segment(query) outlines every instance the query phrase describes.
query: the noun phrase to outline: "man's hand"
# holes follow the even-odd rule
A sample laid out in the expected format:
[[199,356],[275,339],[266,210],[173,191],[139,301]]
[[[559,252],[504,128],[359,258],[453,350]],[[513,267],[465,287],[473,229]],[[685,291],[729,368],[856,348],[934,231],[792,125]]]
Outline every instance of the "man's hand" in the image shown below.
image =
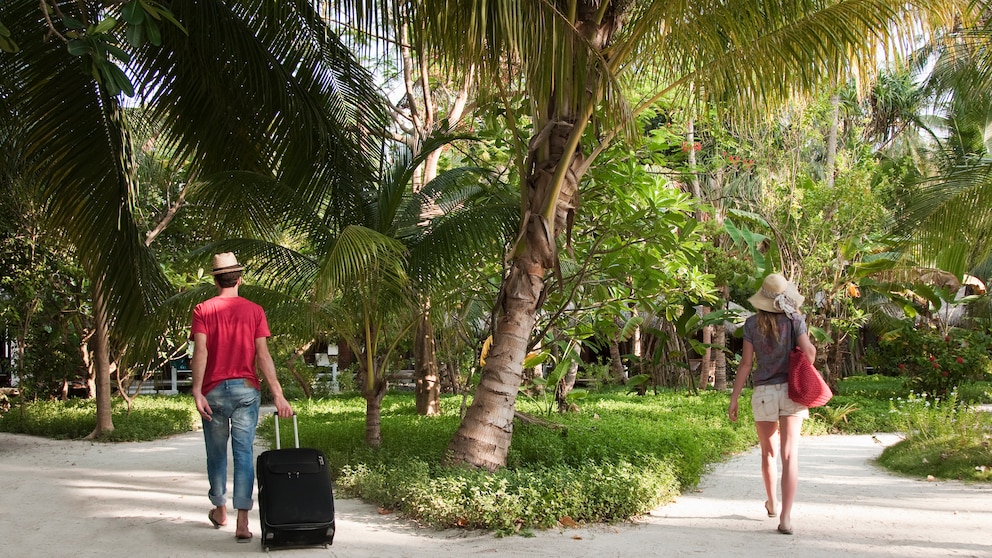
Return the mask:
[[276,407],[277,413],[280,418],[287,418],[293,416],[293,410],[291,406],[286,399],[282,396],[278,396],[274,398],[274,402]]
[[738,410],[739,406],[736,398],[732,398],[728,410],[728,417],[732,422],[736,422],[738,418]]
[[198,412],[202,418],[208,421],[212,421],[212,411],[205,396],[200,393],[194,393],[193,396]]

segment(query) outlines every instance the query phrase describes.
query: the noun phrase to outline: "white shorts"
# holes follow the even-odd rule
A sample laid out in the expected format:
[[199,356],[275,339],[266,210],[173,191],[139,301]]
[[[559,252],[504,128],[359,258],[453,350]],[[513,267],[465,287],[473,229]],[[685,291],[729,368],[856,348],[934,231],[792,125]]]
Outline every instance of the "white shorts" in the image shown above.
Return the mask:
[[756,422],[778,422],[780,416],[797,416],[803,418],[809,418],[808,408],[793,401],[788,397],[788,383],[756,386],[751,398],[753,417]]

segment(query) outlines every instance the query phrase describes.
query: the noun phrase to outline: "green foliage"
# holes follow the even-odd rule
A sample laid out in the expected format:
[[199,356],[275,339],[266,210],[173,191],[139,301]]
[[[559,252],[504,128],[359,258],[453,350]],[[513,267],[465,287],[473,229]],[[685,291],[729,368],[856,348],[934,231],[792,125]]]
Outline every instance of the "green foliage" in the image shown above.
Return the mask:
[[976,481],[992,481],[992,413],[973,410],[959,403],[956,392],[951,392],[946,399],[913,395],[893,401],[891,411],[895,416],[899,430],[906,433],[906,439],[885,449],[879,459],[880,463],[896,471],[915,476]]
[[[373,451],[363,445],[364,400],[350,395],[314,402],[297,412],[308,413],[301,443],[323,448],[341,491],[408,514],[434,526],[486,527],[505,533],[553,526],[566,517],[576,521],[617,521],[645,512],[674,497],[679,489],[696,484],[710,463],[755,444],[755,434],[749,424],[734,425],[725,420],[726,395],[710,392],[695,396],[667,393],[657,396],[631,397],[617,391],[591,394],[582,400],[581,412],[549,417],[556,428],[517,423],[507,468],[492,475],[438,466],[457,424],[458,397],[442,397],[442,417],[415,416],[409,395],[388,394],[383,402],[382,447]],[[517,402],[523,412],[541,412],[540,403]],[[260,432],[271,438],[271,421],[266,421]]]
[[952,328],[944,335],[934,329],[910,327],[903,322],[904,326],[885,334],[881,337],[875,358],[878,364],[877,369],[886,374],[897,374],[909,378],[909,386],[913,391],[945,396],[954,388],[968,381],[985,380],[989,378],[990,364],[989,349],[992,345],[992,338],[985,332]]
[[[106,442],[141,441],[152,440],[190,431],[200,422],[192,399],[187,396],[159,397],[143,396],[135,399],[133,408],[129,414],[123,400],[115,399],[113,407],[113,421],[115,429],[98,440]],[[71,399],[63,401],[38,401],[27,403],[14,402],[9,411],[0,418],[0,431],[41,436],[56,439],[77,439],[85,437],[93,431],[96,423],[96,405],[94,399]]]

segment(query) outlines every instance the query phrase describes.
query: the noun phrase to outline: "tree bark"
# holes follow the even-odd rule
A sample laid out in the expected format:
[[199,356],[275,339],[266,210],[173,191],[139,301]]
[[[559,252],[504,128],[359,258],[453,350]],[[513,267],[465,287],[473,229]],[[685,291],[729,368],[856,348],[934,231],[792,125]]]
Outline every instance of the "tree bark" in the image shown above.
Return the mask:
[[418,414],[426,416],[440,415],[440,387],[438,366],[435,349],[435,337],[433,327],[431,323],[429,310],[425,310],[421,317],[415,334],[414,351],[414,357],[415,401]]
[[307,399],[311,399],[313,395],[310,382],[301,375],[297,370],[295,366],[295,362],[303,360],[304,353],[313,345],[312,341],[296,349],[291,357],[286,362],[287,368],[294,379],[300,387]]
[[619,344],[619,334],[610,340],[609,348],[611,359],[611,368],[614,378],[619,385],[626,385],[627,379],[627,373],[623,364]]
[[88,435],[87,439],[99,438],[115,429],[112,418],[111,371],[109,349],[110,345],[108,316],[102,288],[102,279],[98,279],[93,282],[94,321],[95,325],[93,339],[93,359],[96,371],[96,425],[94,430]]
[[[558,407],[559,413],[564,413],[569,411],[569,405],[567,400],[567,396],[574,387],[577,376],[577,372],[579,367],[579,360],[575,359],[571,363],[568,370],[564,376],[555,387],[555,394],[556,402]],[[576,351],[580,351],[579,346]]]
[[366,400],[366,414],[365,441],[368,446],[372,448],[377,448],[381,446],[382,439],[381,432],[381,417],[382,401],[386,393],[386,384],[385,380],[375,379],[375,388],[370,392],[364,392],[363,395]]

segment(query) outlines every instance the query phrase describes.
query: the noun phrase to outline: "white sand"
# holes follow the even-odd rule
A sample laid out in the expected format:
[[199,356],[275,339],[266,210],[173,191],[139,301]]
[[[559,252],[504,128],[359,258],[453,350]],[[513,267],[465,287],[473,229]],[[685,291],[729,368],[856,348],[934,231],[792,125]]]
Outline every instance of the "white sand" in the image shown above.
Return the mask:
[[[869,462],[897,437],[880,434],[880,444],[870,436],[803,437],[800,444],[801,474],[800,494],[793,514],[794,536],[777,534],[777,520],[765,517],[758,459],[755,451],[716,465],[697,490],[633,523],[547,530],[534,537],[496,537],[479,531],[434,531],[395,515],[380,515],[374,506],[343,498],[337,501],[337,535],[331,548],[279,550],[279,556],[309,556],[434,558],[476,556],[638,557],[642,556],[885,557],[992,556],[992,487],[905,479],[885,473]],[[233,525],[215,531],[207,521],[208,499],[201,433],[196,432],[154,442],[114,444],[51,440],[0,433],[0,554],[7,556],[193,557],[260,553],[257,510],[250,516],[256,539],[249,545],[235,543]]]

